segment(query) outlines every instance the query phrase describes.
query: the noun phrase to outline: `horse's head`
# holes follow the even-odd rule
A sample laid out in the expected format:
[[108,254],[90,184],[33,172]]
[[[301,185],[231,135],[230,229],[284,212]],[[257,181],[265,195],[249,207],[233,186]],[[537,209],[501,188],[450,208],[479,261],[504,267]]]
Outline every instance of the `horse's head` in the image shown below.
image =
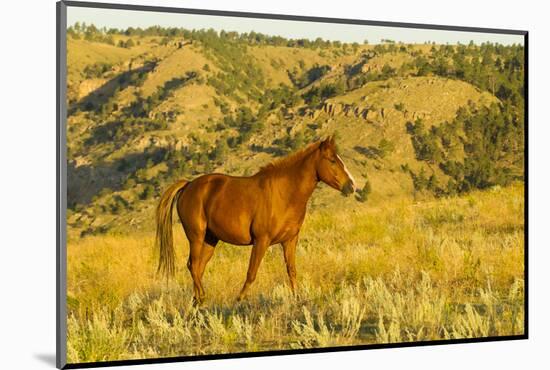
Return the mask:
[[333,136],[332,136],[321,142],[319,148],[320,154],[316,169],[318,179],[335,189],[340,191],[347,196],[353,193],[356,189],[355,181],[353,177],[346,167],[343,161],[337,153],[335,141]]

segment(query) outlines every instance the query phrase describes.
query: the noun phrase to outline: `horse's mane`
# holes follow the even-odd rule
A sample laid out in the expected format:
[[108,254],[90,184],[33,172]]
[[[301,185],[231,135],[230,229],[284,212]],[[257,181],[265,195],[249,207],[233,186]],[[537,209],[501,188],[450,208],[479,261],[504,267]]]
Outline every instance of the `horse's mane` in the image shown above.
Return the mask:
[[260,174],[270,172],[274,170],[287,168],[291,165],[297,162],[319,148],[321,141],[316,142],[312,143],[302,149],[288,155],[282,158],[273,161],[265,166],[261,167],[257,174]]

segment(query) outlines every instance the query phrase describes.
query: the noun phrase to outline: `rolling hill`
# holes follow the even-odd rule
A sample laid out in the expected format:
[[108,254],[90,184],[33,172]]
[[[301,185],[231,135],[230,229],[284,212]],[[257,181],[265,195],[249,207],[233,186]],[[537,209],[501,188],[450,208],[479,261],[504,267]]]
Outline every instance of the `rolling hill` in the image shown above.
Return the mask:
[[[167,185],[182,177],[191,179],[203,173],[220,172],[236,175],[249,175],[273,159],[287,154],[317,139],[336,132],[341,155],[361,187],[368,181],[372,190],[366,203],[342,197],[322,184],[314,194],[309,207],[321,208],[334,203],[351,208],[383,203],[387,199],[428,198],[467,190],[475,181],[469,178],[480,170],[475,165],[483,162],[473,148],[476,135],[494,137],[495,133],[471,128],[468,123],[471,117],[488,120],[493,112],[503,118],[503,124],[494,128],[504,136],[494,151],[505,167],[487,169],[479,188],[508,183],[523,178],[522,136],[514,139],[523,128],[523,104],[518,96],[522,90],[523,52],[521,47],[459,45],[349,44],[287,40],[209,31],[183,32],[168,36],[162,32],[114,32],[108,36],[99,31],[91,35],[71,30],[68,42],[68,172],[69,236],[77,236],[104,232],[151,228],[154,208],[159,195]],[[463,170],[459,175],[450,170],[450,164],[458,163]]]

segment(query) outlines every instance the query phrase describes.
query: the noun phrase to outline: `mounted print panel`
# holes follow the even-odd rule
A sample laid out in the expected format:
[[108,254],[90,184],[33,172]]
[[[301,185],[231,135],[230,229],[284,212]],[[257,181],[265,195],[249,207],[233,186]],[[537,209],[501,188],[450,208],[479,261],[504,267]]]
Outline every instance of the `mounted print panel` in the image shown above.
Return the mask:
[[526,338],[526,64],[527,32],[148,7],[63,2],[58,4],[59,48],[59,165],[58,367],[71,367],[158,362]]

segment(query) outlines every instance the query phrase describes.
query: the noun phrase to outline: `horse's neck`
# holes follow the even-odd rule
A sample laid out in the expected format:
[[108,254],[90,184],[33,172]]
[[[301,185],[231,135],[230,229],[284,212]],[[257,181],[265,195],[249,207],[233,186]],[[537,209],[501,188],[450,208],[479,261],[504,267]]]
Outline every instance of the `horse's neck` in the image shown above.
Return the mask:
[[312,153],[303,158],[279,173],[279,179],[286,187],[282,193],[286,195],[284,198],[289,203],[298,205],[305,205],[313,192],[318,182],[317,177],[315,163],[315,153]]

